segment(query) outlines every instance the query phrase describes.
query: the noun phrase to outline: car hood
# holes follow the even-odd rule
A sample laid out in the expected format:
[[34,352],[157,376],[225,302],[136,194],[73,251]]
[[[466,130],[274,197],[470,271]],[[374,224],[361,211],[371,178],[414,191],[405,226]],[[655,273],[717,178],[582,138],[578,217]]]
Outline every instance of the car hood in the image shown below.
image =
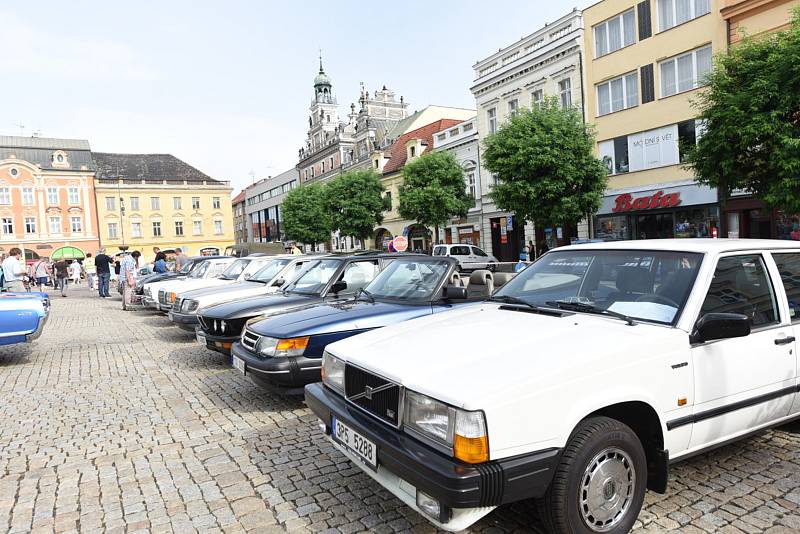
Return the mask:
[[394,303],[347,300],[342,302],[319,304],[297,310],[293,309],[255,320],[249,324],[249,329],[261,335],[281,338],[303,336],[345,331],[376,328],[422,316],[430,315],[432,311],[430,303],[413,305]]
[[178,296],[183,299],[192,299],[202,302],[204,297],[213,296],[230,295],[228,300],[245,296],[253,296],[265,293],[266,285],[256,282],[251,282],[246,281],[242,282],[236,282],[220,286],[204,287],[185,290],[182,289]]
[[213,319],[232,319],[247,318],[291,307],[307,304],[315,304],[322,301],[322,297],[315,295],[303,295],[287,293],[277,293],[277,294],[258,296],[222,303],[206,307],[199,311],[199,315]]
[[631,326],[620,320],[596,315],[580,314],[548,315],[512,310],[493,303],[470,306],[372,331],[328,345],[327,349],[333,354],[399,383],[410,389],[432,396],[450,404],[468,409],[476,409],[498,402],[519,391],[533,387],[552,388],[578,377],[594,373],[602,374],[615,367],[622,369],[633,364],[631,358],[651,357],[659,353],[688,349],[688,336],[682,330],[642,323]]
[[163,286],[161,287],[168,292],[175,292],[176,294],[196,289],[222,286],[236,282],[232,280],[225,280],[218,278],[192,279],[187,278],[185,279],[171,281]]

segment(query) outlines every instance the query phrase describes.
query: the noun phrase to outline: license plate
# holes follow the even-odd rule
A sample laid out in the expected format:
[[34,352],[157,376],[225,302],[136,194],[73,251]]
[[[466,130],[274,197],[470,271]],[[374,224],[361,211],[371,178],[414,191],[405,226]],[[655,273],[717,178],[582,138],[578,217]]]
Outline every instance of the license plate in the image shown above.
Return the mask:
[[200,331],[196,331],[196,341],[204,346],[206,345],[206,338],[204,334]]
[[232,363],[234,368],[238,370],[243,374],[246,374],[246,366],[245,361],[237,357],[233,356],[232,359]]
[[347,449],[374,469],[377,467],[377,449],[376,444],[361,435],[350,427],[333,417],[332,422],[332,435],[335,440],[345,446]]

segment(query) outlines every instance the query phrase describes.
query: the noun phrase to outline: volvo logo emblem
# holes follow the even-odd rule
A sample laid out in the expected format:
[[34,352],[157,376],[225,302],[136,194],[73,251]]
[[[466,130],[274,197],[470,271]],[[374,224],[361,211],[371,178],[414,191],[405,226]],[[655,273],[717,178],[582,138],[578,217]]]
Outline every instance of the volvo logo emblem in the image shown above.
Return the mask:
[[374,395],[383,391],[388,390],[397,386],[393,383],[388,383],[381,386],[375,387],[369,386],[365,386],[364,391],[358,394],[348,397],[350,401],[351,400],[356,400],[362,398],[364,398],[371,401]]
[[368,400],[372,400],[373,388],[369,386],[366,386],[365,389],[364,393],[364,397]]

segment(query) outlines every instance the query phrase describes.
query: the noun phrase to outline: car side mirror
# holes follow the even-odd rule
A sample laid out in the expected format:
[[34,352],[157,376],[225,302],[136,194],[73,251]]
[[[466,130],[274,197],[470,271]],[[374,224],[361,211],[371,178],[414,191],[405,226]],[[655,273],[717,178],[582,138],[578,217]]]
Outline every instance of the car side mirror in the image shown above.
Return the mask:
[[272,285],[274,287],[280,287],[284,285],[285,281],[284,279],[278,279],[274,281]]
[[745,314],[731,313],[709,313],[704,315],[698,320],[690,337],[691,343],[698,343],[721,339],[725,339],[748,336],[751,331],[750,319]]
[[448,285],[443,288],[443,292],[442,297],[446,300],[466,300],[468,297],[466,288],[458,286],[452,285]]
[[347,284],[345,281],[341,280],[336,282],[331,286],[330,292],[335,294],[345,290],[346,288],[347,290]]

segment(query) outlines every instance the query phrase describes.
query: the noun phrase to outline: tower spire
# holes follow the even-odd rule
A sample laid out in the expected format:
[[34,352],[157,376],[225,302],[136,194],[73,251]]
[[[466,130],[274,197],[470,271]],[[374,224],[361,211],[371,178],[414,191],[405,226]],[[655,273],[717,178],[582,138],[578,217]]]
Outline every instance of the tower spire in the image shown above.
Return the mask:
[[319,62],[320,68],[319,72],[322,73],[324,73],[322,60],[322,52],[320,47],[319,52]]

